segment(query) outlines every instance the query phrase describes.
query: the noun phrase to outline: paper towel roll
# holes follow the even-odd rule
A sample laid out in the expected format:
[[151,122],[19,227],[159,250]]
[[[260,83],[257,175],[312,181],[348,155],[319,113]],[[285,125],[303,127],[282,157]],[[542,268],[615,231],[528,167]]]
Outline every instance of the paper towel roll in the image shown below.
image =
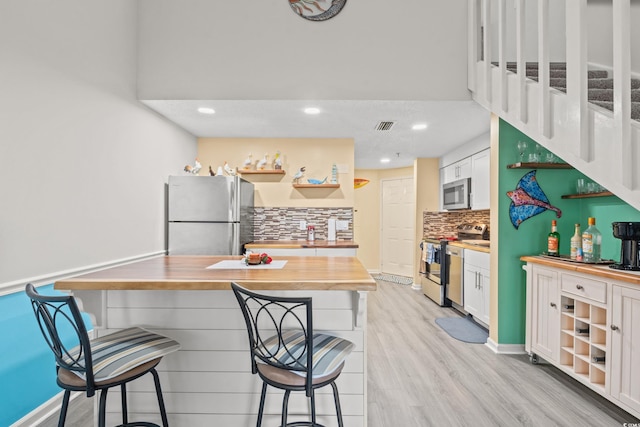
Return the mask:
[[330,241],[335,241],[336,239],[336,219],[328,219],[328,225],[327,240]]

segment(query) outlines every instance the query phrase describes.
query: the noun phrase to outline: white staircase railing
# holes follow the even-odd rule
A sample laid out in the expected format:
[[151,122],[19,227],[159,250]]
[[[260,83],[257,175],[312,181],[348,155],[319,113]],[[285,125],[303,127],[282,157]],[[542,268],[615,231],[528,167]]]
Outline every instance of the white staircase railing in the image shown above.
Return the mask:
[[[629,0],[611,0],[610,14],[611,22],[604,26],[609,37],[608,53],[611,57],[611,64],[601,64],[601,59],[591,61],[609,69],[613,78],[613,112],[588,102],[588,81],[587,72],[590,62],[587,41],[593,39],[589,6],[586,0],[469,0],[469,22],[468,85],[475,101],[505,120],[637,209],[640,209],[640,148],[640,122],[631,119],[631,85],[633,52],[640,54],[640,41],[632,39],[631,19],[640,15],[640,5]],[[566,62],[566,93],[549,87],[550,63],[556,61]],[[538,62],[538,81],[526,79],[526,62]],[[517,72],[507,72],[507,61],[517,63]]]

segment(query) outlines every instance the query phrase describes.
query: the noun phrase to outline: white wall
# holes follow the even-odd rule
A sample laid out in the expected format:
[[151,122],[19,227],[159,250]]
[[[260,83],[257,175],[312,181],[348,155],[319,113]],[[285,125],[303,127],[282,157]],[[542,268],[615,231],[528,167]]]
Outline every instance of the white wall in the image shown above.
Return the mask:
[[164,250],[164,185],[170,173],[179,173],[185,164],[192,162],[196,152],[196,139],[149,110],[136,100],[136,38],[137,4],[129,0],[58,0],[54,2],[31,0],[2,0],[0,8],[0,142],[0,291],[38,276],[51,277],[59,272]]
[[325,22],[310,22],[295,15],[286,0],[269,0],[248,2],[199,0],[180,1],[170,0],[140,0],[139,99],[278,99],[401,100],[470,100],[466,82],[467,22],[467,1],[415,0],[392,1],[386,0],[349,0],[339,15]]

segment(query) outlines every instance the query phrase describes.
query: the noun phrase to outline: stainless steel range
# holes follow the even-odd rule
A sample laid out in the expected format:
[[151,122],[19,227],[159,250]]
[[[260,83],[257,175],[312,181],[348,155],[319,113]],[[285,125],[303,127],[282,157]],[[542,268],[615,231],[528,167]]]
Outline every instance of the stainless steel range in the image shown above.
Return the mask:
[[425,295],[441,306],[447,306],[449,305],[446,299],[446,284],[447,272],[446,267],[447,265],[446,260],[447,240],[435,238],[427,238],[420,243],[421,251],[420,274],[424,276],[427,280],[423,280],[422,288]]

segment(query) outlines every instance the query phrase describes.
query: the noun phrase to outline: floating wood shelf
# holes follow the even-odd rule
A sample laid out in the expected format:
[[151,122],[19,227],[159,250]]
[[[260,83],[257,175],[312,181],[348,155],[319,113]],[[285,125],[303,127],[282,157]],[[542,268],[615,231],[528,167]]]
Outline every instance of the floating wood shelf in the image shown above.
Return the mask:
[[238,173],[243,174],[262,174],[266,175],[275,174],[280,174],[284,175],[286,173],[283,169],[277,170],[244,170],[240,169],[239,168]]
[[576,199],[583,198],[604,197],[611,196],[615,195],[612,192],[608,191],[601,191],[603,192],[594,193],[572,194],[566,195],[562,195],[561,198],[564,199]]
[[294,189],[295,188],[340,188],[340,184],[293,184]]
[[537,163],[520,162],[516,163],[507,165],[507,169],[519,169],[523,168],[534,169],[573,169],[573,167],[566,163]]

